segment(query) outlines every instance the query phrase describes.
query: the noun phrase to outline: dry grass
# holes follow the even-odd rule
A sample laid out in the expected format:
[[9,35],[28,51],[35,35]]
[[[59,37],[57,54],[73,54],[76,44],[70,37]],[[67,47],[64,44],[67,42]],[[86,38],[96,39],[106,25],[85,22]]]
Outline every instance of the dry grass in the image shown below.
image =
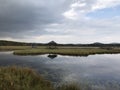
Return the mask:
[[86,56],[96,54],[111,54],[120,53],[120,49],[112,49],[110,50],[98,48],[67,48],[61,49],[63,48],[52,49],[42,48],[39,48],[35,49],[30,49],[22,50],[18,50],[13,53],[16,55],[33,55],[48,54],[57,54],[64,55],[79,56]]
[[46,80],[37,73],[31,69],[27,68],[22,68],[14,66],[10,67],[1,67],[0,70],[0,90],[54,90],[50,82]]
[[75,84],[73,84],[63,85],[58,88],[54,89],[51,83],[52,82],[50,82],[46,80],[36,72],[33,70],[29,68],[23,68],[15,66],[11,66],[13,67],[0,67],[0,90],[82,90]]

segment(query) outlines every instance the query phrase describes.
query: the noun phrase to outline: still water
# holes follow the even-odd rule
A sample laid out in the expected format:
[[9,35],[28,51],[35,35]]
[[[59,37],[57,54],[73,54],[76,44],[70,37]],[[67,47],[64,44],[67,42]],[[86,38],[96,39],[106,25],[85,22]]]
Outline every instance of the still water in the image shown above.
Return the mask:
[[[21,56],[13,55],[12,52],[0,52],[0,66],[7,66],[16,65],[28,67],[32,68],[36,70],[41,74],[45,76],[46,78],[50,80],[54,83],[69,82],[83,83],[87,82],[96,87],[102,87],[109,86],[113,85],[113,87],[119,87],[120,85],[120,54],[111,54],[95,55],[91,55],[87,57],[80,57],[70,56],[52,55],[45,55],[27,56]],[[116,90],[118,89],[113,89]]]

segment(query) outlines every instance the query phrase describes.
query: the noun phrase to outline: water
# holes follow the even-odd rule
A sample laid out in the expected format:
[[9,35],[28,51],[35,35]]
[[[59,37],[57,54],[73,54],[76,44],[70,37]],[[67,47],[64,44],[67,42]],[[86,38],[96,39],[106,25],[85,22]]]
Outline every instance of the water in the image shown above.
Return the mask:
[[112,87],[115,88],[116,88],[120,87],[120,54],[111,54],[95,55],[91,55],[87,57],[76,57],[70,56],[52,55],[45,55],[27,56],[21,56],[13,55],[12,52],[0,52],[0,66],[7,66],[16,65],[28,67],[32,68],[36,70],[41,74],[45,76],[46,78],[50,80],[54,83],[69,82],[86,83],[86,82],[93,86],[94,88],[97,87],[97,88],[99,87],[103,88],[100,90],[104,90],[106,87],[110,87],[111,89],[111,90],[120,90],[118,89],[112,89]]

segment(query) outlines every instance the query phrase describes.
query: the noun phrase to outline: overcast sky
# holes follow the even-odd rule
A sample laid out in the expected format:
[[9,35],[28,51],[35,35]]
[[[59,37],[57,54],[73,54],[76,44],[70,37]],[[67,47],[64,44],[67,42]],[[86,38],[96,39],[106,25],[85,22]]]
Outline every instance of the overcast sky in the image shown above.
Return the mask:
[[50,41],[53,40],[59,43],[88,43],[99,42],[106,43],[119,42],[120,44],[120,0],[0,0],[0,39],[9,40],[21,41],[30,42],[34,42],[45,43]]

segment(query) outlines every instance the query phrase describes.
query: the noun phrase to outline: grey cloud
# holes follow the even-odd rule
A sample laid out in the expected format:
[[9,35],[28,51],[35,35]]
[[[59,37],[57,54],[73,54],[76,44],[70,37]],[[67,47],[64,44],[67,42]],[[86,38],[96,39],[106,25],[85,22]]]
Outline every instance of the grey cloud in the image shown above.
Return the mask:
[[32,31],[37,31],[40,33],[38,34],[46,33],[46,31],[44,30],[46,27],[48,25],[52,23],[60,23],[63,19],[62,13],[66,10],[71,2],[70,1],[62,0],[60,2],[60,0],[56,2],[56,0],[18,0],[20,1],[12,0],[0,0],[0,37],[4,36],[8,36],[13,37],[16,35],[17,36],[21,36],[22,33],[28,33]]
[[[40,36],[44,36],[46,39],[46,41],[48,37],[49,39],[51,38],[46,36],[53,36],[56,40],[56,36],[59,36],[59,39],[64,36],[64,37],[68,37],[65,39],[61,41],[67,41],[69,37],[75,38],[73,39],[77,42],[75,39],[83,41],[88,40],[86,41],[97,40],[94,38],[98,37],[102,37],[101,36],[105,37],[108,35],[106,34],[112,35],[112,32],[114,32],[113,34],[115,35],[120,33],[119,30],[120,26],[119,24],[120,20],[118,16],[118,18],[108,18],[108,20],[103,19],[95,19],[91,17],[86,16],[87,13],[91,12],[92,8],[98,0],[0,0],[0,38],[5,37],[9,37],[15,39],[21,39],[35,38]],[[76,20],[71,20],[62,15],[64,13],[71,10],[71,9],[75,9],[74,10],[78,15],[78,19]],[[79,5],[75,7],[71,7],[72,4],[76,2],[77,3],[86,3],[86,5],[82,7],[79,6]],[[82,10],[83,10],[86,12],[81,15],[82,13],[79,12]]]

